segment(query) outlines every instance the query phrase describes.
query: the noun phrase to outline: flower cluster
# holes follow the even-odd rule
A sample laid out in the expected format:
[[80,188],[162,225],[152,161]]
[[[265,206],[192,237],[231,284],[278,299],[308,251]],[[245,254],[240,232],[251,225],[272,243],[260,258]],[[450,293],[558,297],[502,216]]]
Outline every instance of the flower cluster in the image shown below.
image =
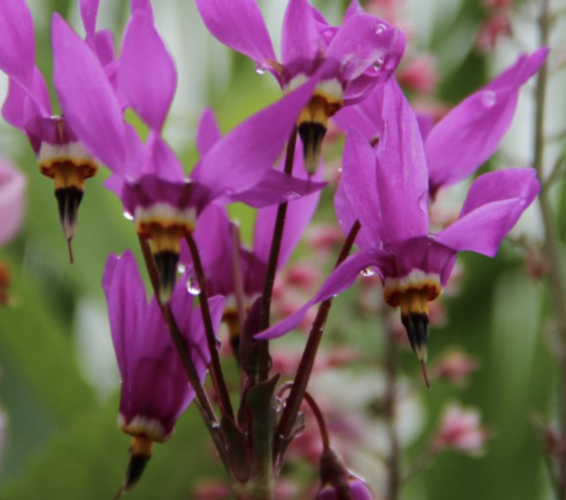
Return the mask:
[[[105,186],[118,196],[139,240],[154,296],[149,300],[132,252],[108,258],[102,282],[107,301],[115,353],[122,381],[119,420],[122,430],[133,437],[130,463],[119,495],[131,488],[141,476],[154,444],[169,439],[178,416],[195,400],[238,498],[272,498],[287,449],[300,432],[303,400],[315,417],[321,438],[319,499],[371,499],[367,484],[348,470],[332,447],[322,411],[306,390],[333,297],[349,288],[360,274],[380,276],[385,304],[400,309],[402,325],[426,375],[429,303],[436,300],[447,285],[459,252],[471,251],[493,258],[504,238],[539,193],[540,185],[533,168],[513,168],[485,173],[472,182],[458,219],[437,231],[432,231],[431,209],[441,189],[472,177],[493,154],[513,119],[520,89],[539,69],[549,53],[545,48],[520,56],[515,64],[453,109],[436,124],[432,117],[415,113],[394,74],[405,50],[405,36],[398,28],[364,11],[355,0],[346,11],[341,26],[333,26],[306,0],[289,0],[284,19],[281,54],[277,57],[256,0],[195,0],[199,13],[211,33],[223,43],[254,60],[257,73],[271,72],[283,91],[281,97],[222,136],[212,110],[204,108],[195,139],[200,157],[189,173],[162,134],[178,83],[175,65],[156,27],[150,0],[131,0],[129,20],[122,40],[96,28],[99,0],[80,0],[85,39],[81,38],[58,13],[52,17],[53,79],[62,114],[53,117],[46,82],[36,66],[33,26],[25,0],[4,0],[0,5],[0,69],[8,75],[11,86],[2,110],[4,119],[27,135],[43,174],[54,179],[61,222],[70,249],[86,181],[103,166],[112,173]],[[316,212],[322,189],[322,146],[332,120],[345,136],[341,171],[334,199],[336,218],[346,238],[337,266],[313,297],[279,323],[269,326],[276,274],[286,265]],[[321,303],[296,372],[279,388],[266,340],[283,336],[298,326],[313,305]],[[485,438],[474,417],[450,412],[434,446],[476,452]],[[235,412],[220,358],[220,323],[225,323],[240,375],[240,407]],[[258,210],[251,249],[241,243],[237,225],[228,217],[227,205],[240,201]],[[460,381],[477,365],[461,357],[433,368],[433,377]],[[384,406],[392,415],[395,411],[393,369],[389,368]],[[22,188],[20,179],[0,164],[0,190],[4,173],[10,193]],[[313,273],[288,274],[287,281],[307,290]],[[12,234],[21,213],[10,206],[13,225],[0,227],[0,243]],[[148,130],[145,140],[128,117],[134,113]],[[209,373],[215,397],[202,387]],[[421,89],[434,83],[416,83]],[[416,78],[407,71],[405,81]]]

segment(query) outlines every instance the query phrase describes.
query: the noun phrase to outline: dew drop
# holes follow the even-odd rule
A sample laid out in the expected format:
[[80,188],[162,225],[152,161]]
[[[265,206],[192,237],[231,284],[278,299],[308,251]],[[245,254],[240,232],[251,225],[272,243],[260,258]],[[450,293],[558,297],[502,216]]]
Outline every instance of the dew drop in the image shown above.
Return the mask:
[[377,272],[376,268],[374,267],[369,267],[364,269],[363,269],[360,274],[364,277],[370,277],[374,276]]
[[300,194],[296,192],[292,191],[291,191],[284,193],[284,198],[289,201],[291,201],[300,198]]
[[376,33],[377,35],[381,35],[387,28],[384,24],[381,23],[376,26]]
[[182,264],[179,264],[177,267],[177,271],[181,274],[185,273],[186,269],[186,266]]
[[383,66],[383,60],[379,59],[373,64],[373,69],[375,72],[379,72]]
[[201,291],[197,281],[196,278],[191,276],[187,280],[187,288],[188,292],[192,295],[197,296],[199,295]]
[[265,67],[261,65],[257,65],[255,68],[255,73],[259,75],[264,75],[266,72],[267,71]]
[[481,100],[484,107],[489,108],[493,107],[496,103],[497,102],[497,98],[496,93],[490,90],[488,90],[482,93]]
[[281,398],[276,397],[274,401],[274,409],[276,412],[280,412],[283,406],[283,403],[281,399]]
[[134,220],[134,216],[130,213],[126,211],[123,214],[126,219],[132,221]]
[[210,428],[213,430],[219,430],[221,426],[220,425],[218,422],[211,422],[210,424]]

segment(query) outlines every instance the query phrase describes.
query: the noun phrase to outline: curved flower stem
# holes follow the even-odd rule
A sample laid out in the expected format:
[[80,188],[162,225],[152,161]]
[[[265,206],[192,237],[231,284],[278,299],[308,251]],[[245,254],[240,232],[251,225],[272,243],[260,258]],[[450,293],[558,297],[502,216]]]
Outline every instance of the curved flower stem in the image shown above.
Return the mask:
[[240,334],[243,330],[246,315],[245,298],[242,269],[242,260],[240,250],[240,243],[241,243],[239,226],[236,224],[232,224],[231,229],[233,257],[234,279],[235,296]]
[[189,381],[196,394],[196,404],[205,421],[210,428],[218,426],[218,421],[211,403],[201,383],[197,372],[181,334],[179,328],[170,308],[169,304],[163,305],[160,302],[158,297],[159,283],[158,275],[148,242],[145,238],[139,236],[140,245],[155,296],[169,330],[171,338],[180,357],[187,373]]
[[[278,426],[274,451],[274,459],[277,464],[279,456],[284,453],[286,446],[285,444],[291,436],[306,390],[320,343],[328,315],[332,302],[332,298],[321,303],[318,310],[317,315],[312,326],[297,372],[290,394],[287,400]],[[359,221],[356,221],[351,228],[340,254],[336,262],[335,267],[341,264],[347,257],[354,243],[356,237],[361,227]]]
[[234,421],[234,414],[228,391],[219,358],[216,339],[211,317],[206,289],[206,283],[202,264],[196,243],[190,233],[186,238],[191,254],[195,271],[200,289],[199,299],[206,336],[211,358],[210,367],[211,378],[217,395],[222,415],[228,417]]
[[384,414],[385,422],[389,439],[389,452],[386,461],[388,474],[387,481],[386,500],[397,500],[399,496],[401,478],[400,469],[399,444],[396,423],[397,417],[396,413],[397,403],[397,385],[398,365],[397,346],[395,340],[393,331],[389,330],[385,334],[386,340],[386,389]]
[[[269,258],[267,266],[266,275],[262,296],[262,301],[260,315],[260,331],[267,329],[270,323],[271,302],[275,278],[282,241],[286,217],[288,203],[282,203],[278,207]],[[259,351],[258,362],[258,375],[259,381],[264,381],[268,379],[271,366],[271,359],[269,353],[269,341],[262,340],[258,342]],[[292,174],[294,159],[297,137],[297,129],[294,127],[287,145],[284,169],[284,173],[289,176]]]
[[[545,251],[551,270],[549,277],[551,287],[558,330],[560,337],[560,349],[561,379],[559,401],[560,399],[560,424],[562,441],[566,438],[566,396],[564,392],[566,388],[566,294],[560,250],[560,243],[556,229],[555,218],[551,208],[549,186],[544,182],[539,196],[539,200],[545,231]],[[537,170],[541,179],[545,161],[544,153],[545,143],[545,106],[548,77],[548,65],[546,61],[538,72],[535,97],[535,123],[533,165]],[[542,0],[540,10],[538,22],[539,28],[539,46],[549,46],[551,20],[550,15],[550,0]],[[566,447],[562,447],[558,461],[558,498],[566,500]]]

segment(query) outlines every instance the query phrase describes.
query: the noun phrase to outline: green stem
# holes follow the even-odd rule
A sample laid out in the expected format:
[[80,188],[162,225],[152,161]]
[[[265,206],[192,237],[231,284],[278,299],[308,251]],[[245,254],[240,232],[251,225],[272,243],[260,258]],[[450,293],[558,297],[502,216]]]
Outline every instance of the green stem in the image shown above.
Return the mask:
[[[564,440],[566,436],[566,296],[559,237],[556,228],[556,223],[550,200],[549,185],[543,183],[539,197],[539,202],[545,230],[545,253],[551,269],[549,277],[560,340],[561,381],[559,398],[560,404],[560,417],[561,439]],[[545,161],[545,113],[546,95],[548,80],[548,64],[546,61],[538,72],[535,96],[535,125],[533,166],[537,169],[538,175],[542,180]],[[542,0],[538,22],[539,28],[539,46],[548,46],[550,35],[550,0]],[[566,446],[558,458],[558,486],[557,497],[566,500]]]

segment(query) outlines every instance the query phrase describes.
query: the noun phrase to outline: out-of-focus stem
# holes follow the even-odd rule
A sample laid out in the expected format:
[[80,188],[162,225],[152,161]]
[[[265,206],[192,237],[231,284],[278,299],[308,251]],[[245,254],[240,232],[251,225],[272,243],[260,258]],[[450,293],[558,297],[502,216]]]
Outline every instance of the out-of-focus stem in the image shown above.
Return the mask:
[[[265,282],[262,295],[262,302],[260,314],[260,331],[268,329],[270,321],[271,301],[281,246],[282,242],[288,203],[282,203],[278,207],[269,258],[267,266]],[[257,342],[259,346],[258,367],[258,375],[259,381],[267,380],[271,366],[271,359],[269,353],[269,342],[265,340],[261,340]],[[297,136],[297,132],[296,127],[294,127],[287,145],[284,173],[289,176],[292,174],[296,144]]]
[[187,235],[186,240],[190,250],[192,259],[200,290],[199,295],[199,300],[211,362],[210,363],[210,373],[214,388],[217,395],[222,415],[234,420],[234,414],[228,391],[220,362],[215,334],[208,302],[208,298],[206,290],[206,281],[202,264],[196,243],[191,235]]
[[397,391],[398,359],[397,346],[395,340],[393,331],[389,330],[385,334],[386,343],[385,347],[386,387],[384,415],[389,441],[389,448],[386,460],[387,470],[387,481],[386,500],[397,500],[399,496],[400,484],[400,467],[399,444],[396,422],[397,418],[396,410],[397,406]]
[[[297,372],[289,397],[288,397],[279,423],[274,451],[274,457],[276,461],[284,450],[284,446],[285,440],[289,439],[293,430],[306,390],[314,364],[319,345],[322,338],[327,317],[332,303],[332,299],[328,299],[320,304],[318,311],[310,332]],[[353,245],[361,226],[358,220],[353,225],[344,244],[340,254],[336,262],[335,267],[341,264],[347,257]]]
[[[539,202],[545,230],[545,253],[550,266],[549,278],[553,296],[557,327],[560,335],[560,354],[561,374],[560,395],[559,393],[561,438],[563,442],[566,437],[566,294],[560,251],[560,243],[556,228],[556,223],[549,197],[549,185],[544,182],[539,197]],[[535,121],[533,166],[537,169],[541,180],[545,163],[545,106],[548,77],[548,64],[546,61],[538,72],[535,97]],[[550,34],[550,0],[542,0],[540,10],[538,22],[539,30],[539,46],[548,46]],[[566,500],[566,447],[563,446],[558,459],[558,498]]]

